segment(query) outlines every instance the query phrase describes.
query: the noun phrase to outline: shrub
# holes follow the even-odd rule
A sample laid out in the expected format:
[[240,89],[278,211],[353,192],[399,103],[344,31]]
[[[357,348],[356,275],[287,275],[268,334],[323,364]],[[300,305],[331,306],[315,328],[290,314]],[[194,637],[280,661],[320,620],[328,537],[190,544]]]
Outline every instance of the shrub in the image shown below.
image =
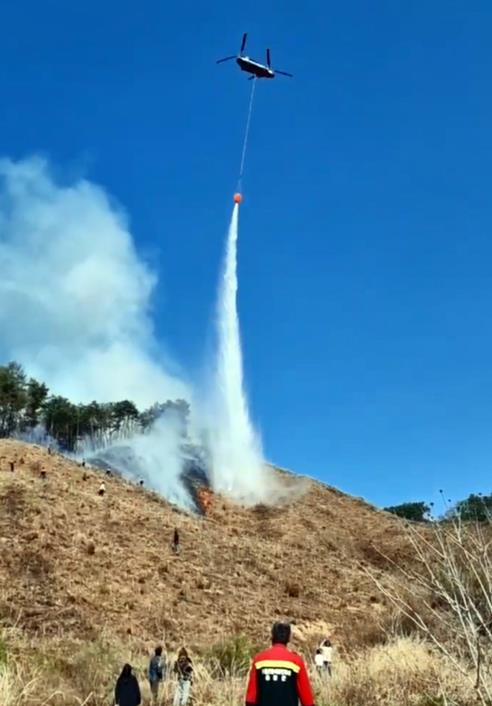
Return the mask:
[[246,636],[240,634],[228,639],[223,640],[213,645],[205,656],[206,660],[213,674],[223,677],[230,675],[242,676],[248,672],[252,657],[256,651],[256,647],[252,644]]
[[417,522],[422,522],[427,521],[431,508],[424,502],[408,502],[398,505],[384,508],[384,510],[401,518]]
[[491,520],[492,516],[492,494],[488,495],[480,495],[472,494],[467,498],[457,503],[455,508],[451,509],[451,515],[455,515],[463,521],[482,522],[487,522]]
[[7,646],[5,640],[1,634],[0,635],[0,668],[6,665],[7,664],[8,656]]

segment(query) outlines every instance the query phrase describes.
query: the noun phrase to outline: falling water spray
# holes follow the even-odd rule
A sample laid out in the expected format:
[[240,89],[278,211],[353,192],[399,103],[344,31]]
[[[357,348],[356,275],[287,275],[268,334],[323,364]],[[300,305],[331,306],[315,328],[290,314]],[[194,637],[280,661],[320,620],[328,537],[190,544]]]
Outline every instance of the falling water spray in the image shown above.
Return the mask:
[[265,474],[260,443],[250,418],[247,397],[244,384],[243,365],[237,303],[238,282],[237,271],[237,253],[239,204],[235,202],[228,233],[223,272],[219,294],[218,317],[218,347],[216,377],[217,412],[213,448],[213,487],[242,502],[256,502],[265,495]]

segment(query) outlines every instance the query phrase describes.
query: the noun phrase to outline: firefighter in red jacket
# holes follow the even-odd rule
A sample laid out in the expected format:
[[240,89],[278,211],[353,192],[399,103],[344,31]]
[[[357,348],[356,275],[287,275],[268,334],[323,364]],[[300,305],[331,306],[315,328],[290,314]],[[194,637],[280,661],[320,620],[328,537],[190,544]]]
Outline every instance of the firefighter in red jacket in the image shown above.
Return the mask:
[[308,674],[303,659],[297,654],[286,648],[291,636],[290,625],[282,623],[275,623],[272,629],[272,647],[255,656],[250,672],[246,698],[246,706],[300,706],[314,706],[314,700]]

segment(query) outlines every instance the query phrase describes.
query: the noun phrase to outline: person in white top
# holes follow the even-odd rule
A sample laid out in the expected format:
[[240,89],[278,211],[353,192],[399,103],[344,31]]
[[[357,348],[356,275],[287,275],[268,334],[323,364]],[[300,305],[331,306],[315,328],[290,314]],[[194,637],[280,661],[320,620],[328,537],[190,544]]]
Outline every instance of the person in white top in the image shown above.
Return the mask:
[[317,673],[322,673],[324,670],[324,660],[322,652],[320,648],[318,648],[315,653],[314,660],[315,665]]
[[320,646],[320,650],[323,662],[323,667],[328,673],[330,677],[332,674],[332,666],[333,648],[330,639],[325,639]]

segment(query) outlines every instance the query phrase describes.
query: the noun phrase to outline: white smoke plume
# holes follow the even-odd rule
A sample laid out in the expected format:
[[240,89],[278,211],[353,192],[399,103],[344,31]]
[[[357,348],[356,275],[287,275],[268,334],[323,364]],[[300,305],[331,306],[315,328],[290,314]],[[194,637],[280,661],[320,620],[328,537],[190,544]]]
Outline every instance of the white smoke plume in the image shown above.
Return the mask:
[[15,359],[23,364],[28,373],[47,383],[55,393],[65,395],[75,402],[112,401],[129,398],[142,407],[164,400],[190,396],[188,386],[165,370],[155,354],[157,349],[149,313],[150,298],[156,283],[155,275],[137,255],[124,213],[111,202],[101,188],[82,179],[68,185],[56,184],[44,160],[34,158],[18,162],[0,160],[0,360]]
[[[233,210],[219,304],[219,340],[214,391],[199,410],[190,385],[169,372],[153,330],[149,306],[157,277],[137,253],[124,212],[109,199],[103,189],[83,179],[67,184],[56,183],[45,160],[34,158],[16,162],[0,159],[0,363],[13,359],[21,363],[29,374],[46,383],[54,394],[61,394],[78,403],[133,400],[140,409],[170,399],[184,398],[193,405],[193,438],[208,439],[204,455],[211,460],[210,474],[213,488],[247,504],[274,501],[284,494],[263,463],[260,443],[250,421],[244,389],[238,315],[236,310],[238,209]],[[94,451],[100,460],[115,467],[128,477],[140,480],[183,507],[190,507],[190,498],[180,479],[184,466],[181,432],[171,420],[159,420],[148,434],[137,433]]]
[[88,456],[93,464],[105,466],[118,470],[123,476],[135,482],[143,481],[145,488],[151,488],[159,493],[172,503],[189,510],[194,509],[194,504],[187,488],[182,481],[184,461],[181,445],[181,421],[172,416],[158,418],[150,430],[145,433],[135,433],[115,440],[107,446],[91,447],[88,439],[80,450],[80,456]]

